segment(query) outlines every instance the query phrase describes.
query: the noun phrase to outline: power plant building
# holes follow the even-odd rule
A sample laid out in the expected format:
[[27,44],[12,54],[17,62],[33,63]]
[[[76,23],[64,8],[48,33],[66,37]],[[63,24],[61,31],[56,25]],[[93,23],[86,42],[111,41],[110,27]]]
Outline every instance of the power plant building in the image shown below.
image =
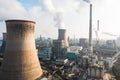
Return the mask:
[[88,72],[88,77],[92,79],[99,79],[97,80],[103,79],[104,74],[104,70],[103,67],[102,67],[98,65],[91,65],[90,67],[89,65]]
[[42,70],[38,59],[37,52],[35,45],[34,32],[35,26],[35,22],[26,20],[7,20],[6,22],[7,34],[6,45],[4,57],[2,65],[1,70],[0,78],[3,78],[0,80],[39,80],[42,74]]

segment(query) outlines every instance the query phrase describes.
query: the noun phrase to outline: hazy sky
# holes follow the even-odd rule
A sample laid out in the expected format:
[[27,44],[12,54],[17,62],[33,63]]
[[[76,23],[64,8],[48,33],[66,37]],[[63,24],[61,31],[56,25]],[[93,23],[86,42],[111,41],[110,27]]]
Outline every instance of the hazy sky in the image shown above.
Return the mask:
[[[31,20],[36,22],[35,36],[38,37],[41,35],[45,37],[55,38],[59,37],[57,35],[58,29],[60,26],[59,22],[66,27],[67,31],[67,36],[69,36],[73,38],[75,34],[76,39],[77,38],[84,37],[88,38],[89,20],[89,4],[82,0],[0,0],[0,37],[1,37],[3,32],[6,32],[5,22],[4,21],[8,19],[22,19]],[[120,35],[120,4],[119,6],[120,0],[91,0],[91,2],[93,5],[93,35],[94,39],[96,37],[95,32],[97,25],[97,20],[100,20],[100,28],[99,35],[100,39],[106,39],[115,38],[117,37],[109,36],[102,33],[105,32],[106,32],[117,35]],[[60,13],[61,17],[57,16],[57,18],[56,20],[55,17],[57,13]],[[58,20],[58,17],[59,18],[61,19]]]

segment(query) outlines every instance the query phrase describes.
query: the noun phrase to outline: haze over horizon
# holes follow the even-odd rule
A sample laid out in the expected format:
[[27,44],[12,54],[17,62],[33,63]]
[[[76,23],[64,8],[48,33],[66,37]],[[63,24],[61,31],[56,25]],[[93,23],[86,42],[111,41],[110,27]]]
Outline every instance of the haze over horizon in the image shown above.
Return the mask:
[[[10,0],[12,1],[4,0],[0,0],[0,37],[2,37],[2,33],[7,31],[5,26],[6,26],[4,21],[8,19],[20,19],[31,20],[36,22],[35,37],[39,37],[41,35],[45,37],[56,38],[58,37],[58,28],[60,28],[62,24],[67,30],[67,36],[71,36],[69,37],[73,38],[75,34],[76,39],[77,38],[79,38],[83,37],[88,38],[89,20],[89,4],[82,0]],[[119,11],[120,4],[119,6],[120,1],[118,0],[91,0],[91,2],[93,5],[93,38],[96,38],[95,31],[97,27],[97,20],[100,20],[100,25],[99,38],[102,39],[115,39],[116,37],[103,34],[105,32],[116,35],[120,35],[120,27],[119,29],[120,23],[120,9]]]

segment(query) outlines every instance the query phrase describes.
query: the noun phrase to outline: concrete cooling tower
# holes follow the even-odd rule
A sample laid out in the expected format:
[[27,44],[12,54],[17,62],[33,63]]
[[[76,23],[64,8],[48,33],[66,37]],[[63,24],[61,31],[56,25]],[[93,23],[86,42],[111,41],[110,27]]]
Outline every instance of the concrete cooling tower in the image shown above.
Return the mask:
[[68,47],[69,47],[68,41],[66,35],[66,29],[59,29],[58,33],[59,31],[58,36],[58,40],[64,40],[65,42],[65,46]]
[[0,80],[40,80],[40,76],[42,75],[42,71],[38,58],[35,45],[34,34],[35,22],[31,21],[23,20],[7,20],[6,22],[7,34],[6,45],[4,57],[2,65],[1,74],[2,79]]

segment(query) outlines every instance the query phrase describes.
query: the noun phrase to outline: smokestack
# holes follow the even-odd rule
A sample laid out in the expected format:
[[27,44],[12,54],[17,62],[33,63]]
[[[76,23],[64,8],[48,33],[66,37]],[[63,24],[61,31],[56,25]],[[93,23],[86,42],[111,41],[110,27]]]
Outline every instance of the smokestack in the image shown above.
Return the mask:
[[59,31],[57,32],[59,32],[58,36],[58,40],[64,40],[65,42],[65,46],[68,47],[69,47],[68,41],[66,35],[66,29],[58,29]]
[[5,51],[6,43],[7,33],[3,33],[3,40],[2,45],[0,49],[0,53],[2,53],[2,55]]
[[97,31],[99,31],[99,20],[97,20]]
[[37,54],[35,44],[34,34],[35,22],[31,21],[23,20],[7,20],[6,23],[7,32],[7,36],[6,47],[3,61],[2,65],[1,74],[2,80],[38,80],[42,74],[41,66],[40,65]]
[[93,53],[92,40],[92,4],[90,4],[90,17],[89,30],[89,49],[91,55]]

